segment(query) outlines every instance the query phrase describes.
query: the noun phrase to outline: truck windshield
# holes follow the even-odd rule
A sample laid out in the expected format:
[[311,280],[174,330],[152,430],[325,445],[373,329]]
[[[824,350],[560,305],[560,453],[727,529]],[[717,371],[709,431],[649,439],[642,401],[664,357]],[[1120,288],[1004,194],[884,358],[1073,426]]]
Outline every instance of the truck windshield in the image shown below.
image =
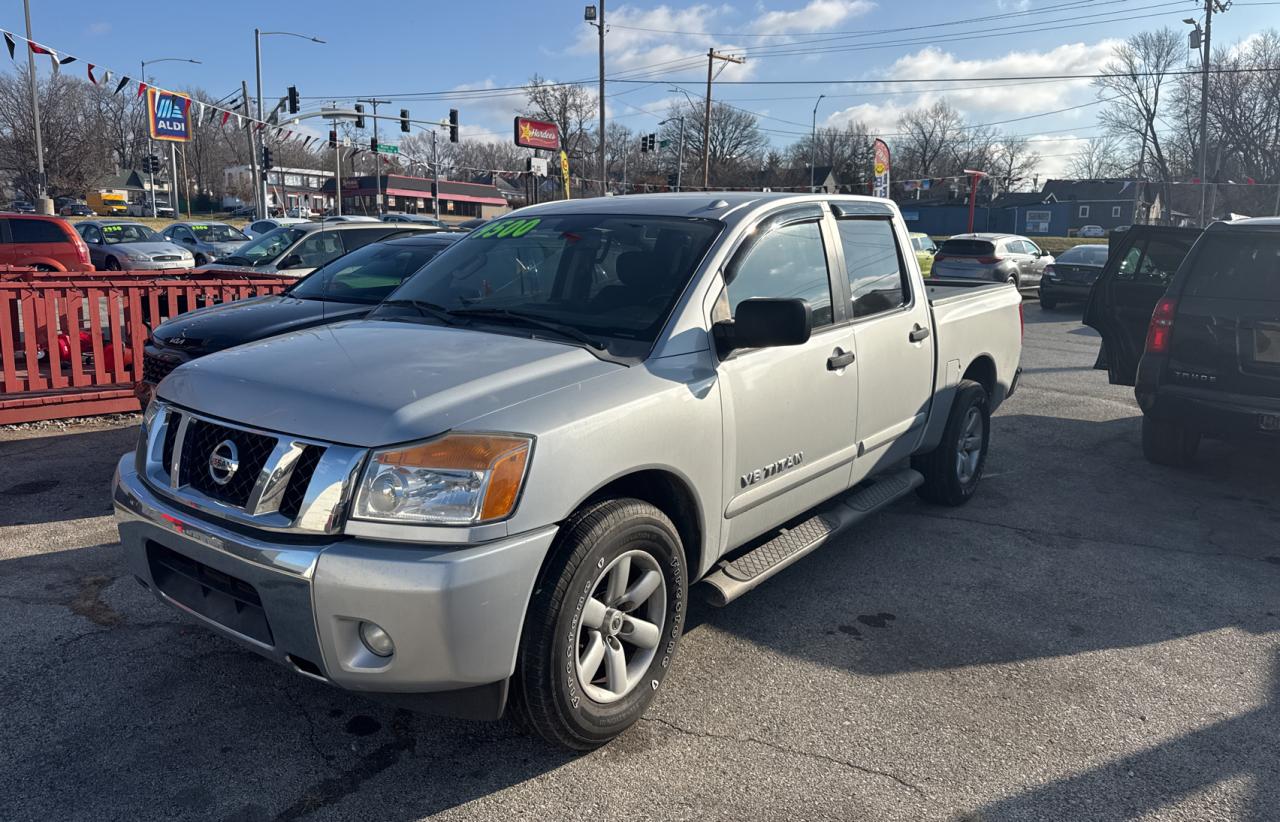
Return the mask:
[[651,347],[675,303],[723,225],[715,220],[657,216],[573,214],[523,218],[511,217],[488,223],[439,256],[401,287],[376,311],[377,316],[451,316],[464,323],[494,323],[506,329],[556,336],[555,326],[562,328],[561,338],[599,341],[599,347],[623,357],[643,356]]

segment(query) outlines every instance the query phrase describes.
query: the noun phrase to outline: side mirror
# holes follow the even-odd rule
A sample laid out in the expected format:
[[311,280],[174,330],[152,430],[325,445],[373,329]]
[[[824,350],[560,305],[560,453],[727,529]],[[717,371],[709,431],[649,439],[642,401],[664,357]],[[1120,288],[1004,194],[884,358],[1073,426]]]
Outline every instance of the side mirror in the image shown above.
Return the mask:
[[722,358],[737,349],[799,345],[809,341],[812,324],[812,312],[807,302],[801,299],[753,298],[744,301],[738,305],[734,319],[716,323],[713,327],[713,335],[716,341],[718,353]]
[[283,259],[277,266],[277,270],[281,270],[302,267],[302,260],[299,254],[290,254]]

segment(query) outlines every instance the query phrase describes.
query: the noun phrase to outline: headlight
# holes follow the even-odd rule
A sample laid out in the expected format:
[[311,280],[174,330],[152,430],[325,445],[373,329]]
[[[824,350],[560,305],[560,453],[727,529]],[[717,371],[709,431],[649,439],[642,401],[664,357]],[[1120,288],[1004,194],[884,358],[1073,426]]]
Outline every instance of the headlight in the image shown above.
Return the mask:
[[514,510],[525,475],[532,444],[532,438],[510,435],[470,434],[452,434],[424,443],[374,451],[358,488],[353,516],[359,519],[451,525],[466,525],[504,519]]
[[149,255],[142,253],[137,253],[130,252],[127,255],[130,260],[144,262],[152,260]]

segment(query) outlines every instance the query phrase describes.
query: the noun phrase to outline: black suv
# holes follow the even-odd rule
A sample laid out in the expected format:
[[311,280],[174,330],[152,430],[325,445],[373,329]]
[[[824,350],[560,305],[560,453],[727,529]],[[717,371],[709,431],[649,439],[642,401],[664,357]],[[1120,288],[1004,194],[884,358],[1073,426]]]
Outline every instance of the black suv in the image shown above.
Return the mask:
[[1280,442],[1280,218],[1259,218],[1212,224],[1197,240],[1151,311],[1134,391],[1143,413],[1143,451],[1148,459],[1159,464],[1184,465],[1192,460],[1202,437]]

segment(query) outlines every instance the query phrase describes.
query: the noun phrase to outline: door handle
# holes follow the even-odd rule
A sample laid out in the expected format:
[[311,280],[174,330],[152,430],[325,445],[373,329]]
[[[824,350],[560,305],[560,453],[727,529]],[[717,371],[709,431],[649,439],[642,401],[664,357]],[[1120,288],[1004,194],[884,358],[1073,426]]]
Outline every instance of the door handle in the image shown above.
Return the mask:
[[927,338],[930,333],[929,329],[917,323],[909,333],[909,340],[914,343],[919,342]]
[[842,369],[855,362],[855,353],[851,351],[846,353],[842,348],[837,347],[831,356],[827,359],[827,369],[833,371]]

